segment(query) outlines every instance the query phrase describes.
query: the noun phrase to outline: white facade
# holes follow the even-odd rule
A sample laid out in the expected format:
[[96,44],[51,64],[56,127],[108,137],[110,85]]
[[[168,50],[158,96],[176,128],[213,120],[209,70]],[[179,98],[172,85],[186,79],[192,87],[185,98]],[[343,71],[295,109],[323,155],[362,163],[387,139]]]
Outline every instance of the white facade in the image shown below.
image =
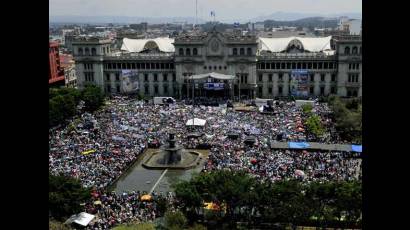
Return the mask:
[[[290,80],[292,70],[301,69],[306,70],[309,76],[308,83],[310,97],[334,95],[361,97],[362,76],[361,71],[361,36],[335,37],[318,37],[258,38],[252,35],[238,35],[212,31],[208,33],[186,34],[178,36],[173,42],[162,40],[167,44],[162,44],[154,39],[147,41],[134,41],[133,44],[138,44],[137,52],[129,52],[125,49],[122,53],[112,53],[110,47],[111,42],[106,40],[81,39],[73,43],[78,82],[80,88],[87,84],[94,84],[99,86],[107,93],[121,93],[121,70],[128,69],[137,72],[139,83],[139,94],[149,96],[171,96],[175,98],[185,98],[191,94],[192,83],[188,76],[213,72],[236,76],[234,81],[222,81],[227,88],[220,92],[210,92],[200,87],[194,92],[198,96],[215,96],[234,97],[238,96],[252,98],[272,98],[290,95]],[[94,48],[94,55],[85,53],[86,48]],[[172,46],[174,51],[169,53],[166,47]]]

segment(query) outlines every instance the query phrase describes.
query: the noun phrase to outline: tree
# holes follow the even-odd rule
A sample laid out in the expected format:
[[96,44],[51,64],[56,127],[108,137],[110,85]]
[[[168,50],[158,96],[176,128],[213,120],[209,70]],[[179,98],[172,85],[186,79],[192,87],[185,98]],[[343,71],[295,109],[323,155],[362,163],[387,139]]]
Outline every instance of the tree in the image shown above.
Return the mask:
[[150,223],[140,223],[138,224],[126,224],[117,226],[112,230],[155,230],[154,224]]
[[306,104],[302,105],[303,114],[304,113],[308,115],[310,115],[313,108],[314,107],[310,104]]
[[49,90],[49,126],[57,125],[63,123],[66,119],[71,117],[76,114],[76,107],[80,99],[80,93],[77,89],[67,88],[52,89]]
[[49,100],[49,123],[51,126],[62,123],[66,119],[73,116],[76,112],[76,105],[75,100],[72,95],[58,95]]
[[280,181],[272,185],[271,194],[273,198],[273,211],[275,215],[276,220],[282,222],[295,224],[296,225],[305,221],[309,219],[311,212],[308,204],[306,201],[304,193],[305,188],[299,181],[293,180],[288,181]]
[[249,205],[250,192],[256,182],[254,178],[250,176],[248,172],[242,171],[236,171],[222,170],[220,171],[214,171],[209,173],[207,177],[198,177],[198,179],[205,179],[202,184],[206,190],[203,191],[203,193],[209,192],[210,196],[214,198],[213,202],[215,202],[219,205],[226,205],[226,213],[225,217],[227,221],[231,221],[235,219],[236,215],[234,211],[238,209],[243,206]]
[[337,97],[330,99],[329,104],[334,112],[335,122],[335,126],[338,131],[343,138],[349,141],[358,142],[356,143],[361,143],[362,133],[362,107],[360,101],[356,100],[352,100],[345,102],[342,101]]
[[88,85],[90,86],[86,86],[84,90],[82,91],[82,95],[81,99],[85,102],[85,110],[92,112],[96,110],[103,104],[104,100],[104,96],[99,87],[92,85]]
[[175,190],[176,197],[181,201],[181,208],[186,215],[191,219],[192,218],[196,215],[196,210],[201,207],[203,203],[203,199],[199,193],[195,184],[196,183],[186,181],[182,181],[174,185],[173,186]]
[[[261,218],[263,222],[278,223],[290,223],[294,226],[310,222],[314,225],[326,226],[330,226],[341,223],[342,216],[345,216],[348,221],[348,227],[353,227],[357,224],[361,215],[361,183],[356,181],[350,182],[326,182],[322,183],[316,182],[305,184],[297,180],[282,181],[274,182],[256,180],[246,172],[240,171],[219,170],[195,175],[190,181],[180,182],[175,185],[176,198],[180,201],[183,210],[195,210],[201,207],[204,202],[212,202],[222,206],[226,205],[226,213],[223,218],[223,223],[229,223],[228,229],[235,228],[234,224],[239,218],[244,216],[249,226],[258,222],[256,218]],[[197,221],[193,216],[187,216],[190,221]],[[217,220],[218,216],[210,216],[209,220]],[[253,215],[258,212],[260,215]]]
[[183,213],[179,211],[173,212],[169,212],[168,210],[165,214],[165,225],[167,229],[171,229],[175,230],[180,229],[184,229],[187,223],[187,220]]
[[357,181],[349,181],[347,182],[341,182],[337,184],[335,191],[335,198],[336,200],[335,205],[335,209],[337,212],[339,221],[344,213],[345,215],[346,225],[354,225],[358,223],[361,215],[362,199],[362,191],[361,182]]
[[157,200],[156,205],[157,203],[157,210],[159,215],[162,216],[166,211],[168,207],[167,202],[167,200],[163,197],[159,197]]
[[314,114],[315,115],[312,115],[307,119],[305,123],[308,130],[310,132],[316,136],[316,137],[320,137],[324,132],[324,128],[321,121],[319,116]]
[[200,224],[195,223],[192,227],[188,228],[188,230],[206,230],[208,229],[204,226]]
[[49,209],[51,216],[58,220],[62,220],[74,214],[81,212],[82,208],[81,208],[80,204],[87,200],[90,196],[90,189],[83,188],[79,181],[79,180],[72,178],[64,176],[59,176],[49,175]]
[[69,226],[57,221],[51,220],[49,220],[49,230],[71,230],[73,229]]
[[50,127],[62,122],[63,120],[64,114],[63,116],[63,111],[60,106],[62,102],[58,101],[62,99],[60,98],[58,99],[50,99],[49,102],[49,125]]
[[[206,173],[202,173],[192,178],[191,181],[178,183],[175,187],[176,196],[190,219],[193,217],[192,212],[202,207],[204,202],[212,202],[222,207],[222,206],[226,207],[225,221],[232,224],[237,216],[238,210],[243,207],[250,206],[251,192],[256,182],[254,178],[244,171],[237,171],[237,172],[225,170],[220,170]],[[248,208],[249,211],[252,208]]]
[[335,208],[335,204],[336,200],[335,193],[336,186],[334,182],[321,183],[319,182],[312,182],[307,188],[306,196],[308,197],[308,201],[313,209],[312,215],[316,217],[318,222],[322,227],[326,227],[330,225],[330,223],[334,222],[335,218],[337,218],[337,213]]

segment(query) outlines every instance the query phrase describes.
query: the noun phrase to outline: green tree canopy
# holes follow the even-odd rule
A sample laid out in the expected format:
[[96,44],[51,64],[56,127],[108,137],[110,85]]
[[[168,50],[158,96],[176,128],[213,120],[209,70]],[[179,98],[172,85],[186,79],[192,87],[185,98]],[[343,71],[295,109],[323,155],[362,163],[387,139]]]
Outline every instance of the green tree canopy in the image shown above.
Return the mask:
[[321,120],[319,116],[314,114],[315,115],[312,115],[307,119],[305,123],[308,130],[310,132],[316,136],[316,137],[320,137],[324,132],[325,130],[322,124]]
[[351,100],[342,101],[339,97],[330,97],[329,100],[329,104],[334,112],[335,124],[336,128],[340,133],[341,136],[345,139],[352,142],[361,143],[362,137],[362,106],[360,101],[355,99]]
[[74,97],[69,94],[64,96],[63,95],[59,95],[55,96],[51,99],[49,99],[49,123],[51,126],[54,125],[61,123],[66,119],[73,116],[76,112],[76,105]]
[[167,211],[165,214],[165,227],[168,229],[176,230],[181,229],[181,230],[185,228],[187,224],[187,219],[182,212],[178,211],[173,212]]
[[[257,180],[244,171],[234,172],[226,170],[218,170],[197,175],[187,182],[180,182],[175,185],[176,198],[180,201],[182,207],[188,207],[192,210],[198,209],[202,207],[203,202],[212,202],[222,205],[226,205],[226,211],[223,217],[223,222],[233,224],[236,220],[243,219],[249,223],[253,221],[257,212],[264,222],[279,223],[290,223],[297,225],[308,223],[318,226],[357,226],[361,212],[361,183],[356,181],[342,182],[326,182],[324,183],[314,182],[306,184],[298,180],[286,180],[275,182]],[[206,217],[211,220],[219,220],[219,215],[213,215]],[[191,222],[197,220],[195,216],[187,216]],[[349,220],[347,222],[343,220],[342,216]],[[232,224],[228,227],[232,228]]]
[[85,108],[86,110],[91,112],[96,110],[103,104],[104,100],[104,96],[99,87],[91,85],[87,86],[86,86],[84,90],[82,92],[82,99],[85,103]]
[[58,220],[62,220],[74,214],[81,212],[82,208],[80,205],[82,203],[86,200],[90,198],[90,189],[86,189],[82,187],[79,181],[73,178],[63,176],[59,176],[49,175],[49,210],[52,216],[53,217]]
[[303,106],[302,104],[302,109],[304,114],[308,114],[308,116],[311,112],[313,108],[314,107],[310,104],[304,104]]

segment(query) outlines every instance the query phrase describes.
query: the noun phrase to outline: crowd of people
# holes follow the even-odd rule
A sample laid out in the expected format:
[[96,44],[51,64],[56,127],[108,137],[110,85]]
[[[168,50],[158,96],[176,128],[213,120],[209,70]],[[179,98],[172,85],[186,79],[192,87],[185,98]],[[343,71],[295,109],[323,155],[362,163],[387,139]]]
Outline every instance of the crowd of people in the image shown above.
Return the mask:
[[[166,194],[153,192],[149,196],[146,192],[132,191],[128,193],[117,194],[114,192],[111,193],[94,191],[92,194],[92,199],[85,204],[85,211],[96,216],[95,221],[90,222],[86,229],[93,230],[110,229],[116,225],[124,223],[132,223],[147,222],[155,220],[156,216],[163,215],[158,207],[160,199],[169,204],[175,203],[174,197],[171,192]],[[142,199],[144,196],[148,196],[149,199]]]
[[[245,169],[257,177],[274,181],[283,179],[300,178],[306,181],[325,180],[349,180],[361,178],[361,161],[355,158],[347,157],[342,152],[285,150],[272,150],[269,145],[280,136],[283,141],[310,141],[319,139],[306,132],[303,123],[306,118],[301,108],[296,106],[294,102],[279,102],[274,104],[274,113],[267,115],[257,111],[240,112],[225,106],[195,106],[178,103],[167,105],[156,105],[123,97],[114,97],[102,110],[92,114],[85,113],[75,119],[66,127],[50,130],[49,170],[53,175],[61,174],[78,178],[85,187],[93,188],[98,195],[85,206],[86,211],[97,215],[97,220],[89,229],[106,229],[116,224],[126,222],[152,220],[158,215],[155,203],[157,195],[153,194],[153,202],[140,202],[140,192],[123,194],[107,193],[105,189],[121,176],[147,147],[165,144],[169,133],[175,133],[179,144],[187,148],[202,148],[206,145],[210,151],[207,163],[203,166],[203,170],[229,169],[234,170]],[[325,135],[319,141],[325,143],[344,143],[333,129],[328,105],[316,103],[314,107],[315,113],[321,117],[326,129]],[[206,120],[205,127],[187,127],[186,122],[194,117]],[[244,140],[250,136],[254,137],[255,143],[248,145]],[[101,201],[101,205],[94,205],[97,198]]]

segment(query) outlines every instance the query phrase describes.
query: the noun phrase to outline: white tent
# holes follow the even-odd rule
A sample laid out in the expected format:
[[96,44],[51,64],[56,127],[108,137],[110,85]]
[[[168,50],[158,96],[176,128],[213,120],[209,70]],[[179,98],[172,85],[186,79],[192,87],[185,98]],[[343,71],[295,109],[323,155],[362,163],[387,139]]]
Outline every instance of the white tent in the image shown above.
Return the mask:
[[259,46],[261,51],[280,52],[285,51],[292,40],[298,40],[303,45],[303,49],[312,52],[319,52],[327,50],[331,50],[330,42],[331,40],[331,36],[325,37],[295,37],[291,37],[283,38],[266,38],[260,37],[259,40],[260,45]]
[[230,80],[235,79],[235,76],[231,75],[228,75],[212,72],[211,73],[201,74],[191,76],[187,77],[190,79],[195,79],[193,80],[208,78],[208,77],[223,80]]
[[76,223],[82,226],[87,226],[95,217],[95,215],[89,214],[85,212],[81,212],[80,214],[76,215],[74,215],[68,219],[65,223],[67,224]]
[[133,39],[125,38],[123,39],[123,43],[121,47],[121,50],[131,52],[140,52],[144,50],[144,48],[148,42],[154,42],[160,51],[165,52],[175,52],[175,48],[173,44],[174,40],[174,39],[169,38],[165,37],[158,37],[160,38],[148,39]]
[[195,119],[190,119],[186,122],[186,126],[205,126],[206,122],[206,120],[197,118],[193,118]]

